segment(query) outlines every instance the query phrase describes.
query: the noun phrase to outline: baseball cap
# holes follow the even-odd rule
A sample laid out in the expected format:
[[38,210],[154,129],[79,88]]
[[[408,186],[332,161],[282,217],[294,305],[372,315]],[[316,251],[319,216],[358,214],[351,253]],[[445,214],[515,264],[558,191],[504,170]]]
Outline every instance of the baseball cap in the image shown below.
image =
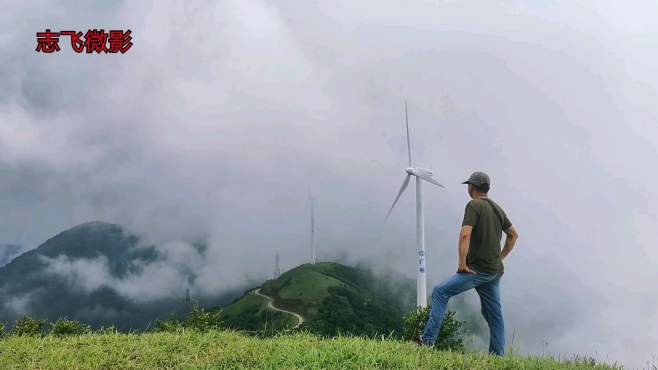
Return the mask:
[[489,176],[485,173],[484,172],[476,171],[471,174],[468,180],[465,181],[461,184],[470,184],[478,186],[486,184],[490,185],[490,180]]

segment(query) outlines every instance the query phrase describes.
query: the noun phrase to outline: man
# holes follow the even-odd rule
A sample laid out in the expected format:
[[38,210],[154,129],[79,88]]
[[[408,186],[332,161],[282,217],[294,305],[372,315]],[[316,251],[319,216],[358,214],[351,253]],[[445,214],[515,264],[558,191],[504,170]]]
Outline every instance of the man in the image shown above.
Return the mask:
[[[456,274],[433,289],[431,312],[424,332],[420,339],[423,345],[433,346],[439,334],[444,317],[447,304],[451,297],[470,289],[475,288],[481,300],[481,312],[488,324],[490,331],[490,339],[489,352],[500,356],[504,354],[505,341],[504,324],[500,298],[500,282],[504,269],[502,261],[509,255],[518,238],[518,233],[500,206],[486,196],[490,188],[490,180],[488,175],[482,172],[474,172],[464,184],[468,184],[468,193],[472,199],[466,206],[459,238],[459,265]],[[503,230],[507,236],[504,247],[501,252],[500,242]]]

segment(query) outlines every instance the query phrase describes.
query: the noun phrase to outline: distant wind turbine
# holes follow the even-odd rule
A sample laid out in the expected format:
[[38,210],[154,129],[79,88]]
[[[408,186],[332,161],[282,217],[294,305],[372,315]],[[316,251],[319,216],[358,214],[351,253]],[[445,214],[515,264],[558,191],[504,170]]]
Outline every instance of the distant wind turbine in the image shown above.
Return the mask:
[[316,263],[316,255],[315,232],[315,223],[314,208],[314,204],[316,199],[309,193],[310,207],[310,219],[311,225],[310,223],[311,229],[310,235],[311,257],[311,263],[314,264]]
[[417,225],[416,230],[419,261],[417,280],[417,306],[423,308],[427,306],[426,282],[425,245],[424,218],[423,203],[422,179],[441,188],[445,188],[432,177],[433,172],[429,169],[412,166],[409,129],[407,107],[407,103],[405,100],[405,117],[408,155],[408,163],[409,167],[404,170],[407,174],[397,195],[386,217],[386,222],[402,194],[408,186],[411,176],[415,176],[416,180],[416,211]]
[[275,259],[274,278],[275,280],[279,278],[281,274],[280,273],[280,262],[279,253],[280,252],[276,251],[275,255]]

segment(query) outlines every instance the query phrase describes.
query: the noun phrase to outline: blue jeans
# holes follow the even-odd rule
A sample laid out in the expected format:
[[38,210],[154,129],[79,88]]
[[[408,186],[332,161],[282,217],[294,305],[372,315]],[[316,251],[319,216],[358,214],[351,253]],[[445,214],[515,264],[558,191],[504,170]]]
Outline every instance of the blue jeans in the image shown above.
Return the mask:
[[451,297],[470,289],[475,288],[480,298],[481,304],[481,312],[488,324],[490,331],[490,337],[489,352],[500,356],[504,354],[505,341],[504,326],[500,296],[500,279],[504,273],[490,274],[478,272],[477,274],[465,273],[457,273],[446,281],[434,287],[432,295],[432,305],[428,321],[421,339],[425,344],[434,345],[440,331],[448,302]]

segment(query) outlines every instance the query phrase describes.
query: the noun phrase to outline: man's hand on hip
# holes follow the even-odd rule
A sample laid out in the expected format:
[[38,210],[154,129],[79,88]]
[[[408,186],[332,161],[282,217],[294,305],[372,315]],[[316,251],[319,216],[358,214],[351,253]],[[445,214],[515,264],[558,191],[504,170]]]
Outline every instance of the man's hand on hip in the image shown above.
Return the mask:
[[458,273],[466,273],[477,274],[474,270],[470,269],[467,265],[459,265],[457,272]]

